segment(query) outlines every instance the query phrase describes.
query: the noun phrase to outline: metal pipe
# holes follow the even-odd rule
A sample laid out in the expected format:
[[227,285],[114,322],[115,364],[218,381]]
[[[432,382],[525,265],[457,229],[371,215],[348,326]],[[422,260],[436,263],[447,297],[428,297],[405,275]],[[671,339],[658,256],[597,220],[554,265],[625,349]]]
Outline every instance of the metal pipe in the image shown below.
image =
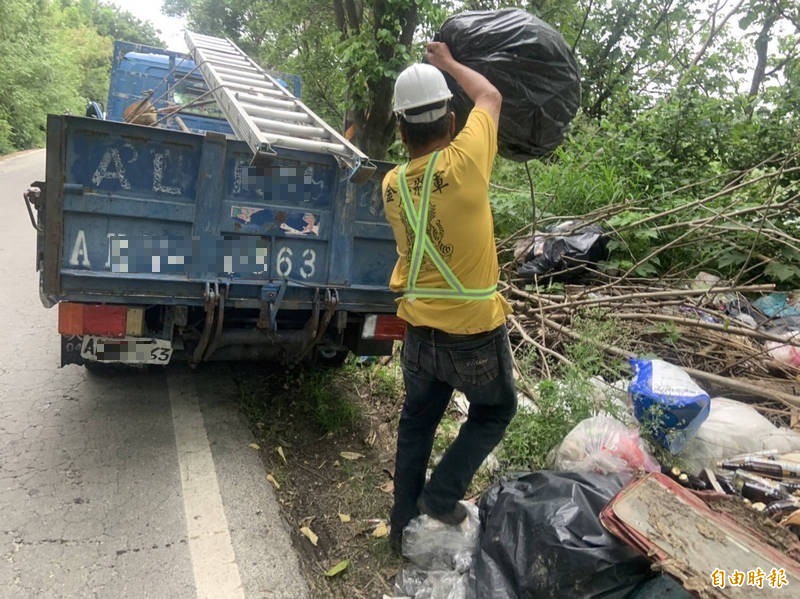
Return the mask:
[[227,294],[227,287],[226,290],[219,294],[217,322],[214,335],[208,348],[204,353],[203,358],[204,361],[208,361],[218,346],[219,339],[223,328],[224,318],[225,297]]
[[206,283],[206,298],[205,305],[206,313],[205,324],[199,341],[193,355],[191,363],[197,365],[201,360],[208,343],[211,333],[216,305],[216,290],[208,283]]

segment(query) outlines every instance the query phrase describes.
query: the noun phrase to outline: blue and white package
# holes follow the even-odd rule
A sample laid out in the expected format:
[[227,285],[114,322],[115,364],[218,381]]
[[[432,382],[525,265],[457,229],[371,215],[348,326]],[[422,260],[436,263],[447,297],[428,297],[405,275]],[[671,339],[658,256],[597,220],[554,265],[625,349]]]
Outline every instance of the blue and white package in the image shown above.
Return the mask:
[[681,368],[659,359],[631,359],[630,363],[634,370],[634,376],[629,388],[635,416],[652,438],[671,453],[675,454],[681,451],[685,445],[695,434],[700,426],[707,419],[710,409],[710,397]]

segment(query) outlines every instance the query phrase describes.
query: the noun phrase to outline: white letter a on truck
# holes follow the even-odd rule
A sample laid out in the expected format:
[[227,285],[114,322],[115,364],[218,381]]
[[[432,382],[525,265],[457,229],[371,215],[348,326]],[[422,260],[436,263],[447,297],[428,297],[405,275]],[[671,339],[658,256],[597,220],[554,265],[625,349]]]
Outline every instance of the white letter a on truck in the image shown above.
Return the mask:
[[91,264],[88,255],[88,249],[84,230],[78,230],[69,261],[69,266],[81,266],[87,268],[91,268]]
[[[92,178],[92,182],[99,187],[105,180],[109,179],[118,181],[121,188],[126,190],[130,190],[131,186],[125,175],[125,171],[120,154],[117,148],[111,148],[106,151],[97,168]],[[113,165],[113,169],[109,168]]]

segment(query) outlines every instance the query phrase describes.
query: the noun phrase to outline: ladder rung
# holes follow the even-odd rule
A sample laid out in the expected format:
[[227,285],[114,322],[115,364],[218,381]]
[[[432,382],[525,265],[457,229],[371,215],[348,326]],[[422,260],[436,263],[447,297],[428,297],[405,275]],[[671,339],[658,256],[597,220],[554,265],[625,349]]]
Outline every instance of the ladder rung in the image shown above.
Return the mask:
[[258,96],[241,92],[237,92],[235,95],[236,99],[241,103],[250,106],[262,107],[267,106],[279,109],[293,110],[296,106],[295,102],[291,100],[286,100],[269,97]]
[[223,86],[232,90],[239,90],[252,93],[259,93],[274,97],[284,97],[285,93],[278,89],[264,87],[255,82],[250,84],[245,84],[229,83],[222,80],[220,81]]
[[252,65],[247,61],[228,58],[210,57],[206,51],[203,55],[204,59],[210,64],[212,64],[216,67],[221,65],[236,68],[252,68]]
[[257,117],[251,117],[254,123],[258,125],[261,131],[265,133],[270,132],[274,132],[300,136],[308,136],[320,138],[328,138],[326,130],[320,127],[316,127],[305,125],[289,123]]
[[242,104],[246,107],[248,114],[260,117],[279,119],[298,122],[313,122],[313,119],[308,114],[298,111],[276,109],[243,102]]
[[207,41],[203,41],[202,44],[197,46],[200,49],[207,52],[212,51],[222,53],[230,53],[230,46],[226,43],[219,43]]
[[223,66],[215,65],[215,70],[219,73],[227,73],[236,75],[240,75],[244,72],[252,73],[255,76],[259,76],[260,72],[256,69],[252,67],[247,67],[243,66],[235,68],[231,68]]
[[193,39],[203,41],[201,40],[206,40],[220,43],[228,41],[218,37],[206,35],[206,34],[197,33],[191,32]]
[[262,86],[268,89],[280,89],[278,85],[267,79],[262,76],[245,77],[240,75],[224,74],[220,74],[220,79],[227,84],[228,82]]
[[330,152],[336,154],[342,154],[345,150],[345,146],[341,144],[311,140],[289,136],[269,135],[265,135],[266,140],[272,145],[294,149],[319,152]]
[[216,60],[210,61],[207,57],[203,57],[209,65],[213,65],[213,69],[224,68],[236,70],[240,72],[244,69],[252,68],[250,64],[244,63],[237,63],[226,61]]
[[232,50],[225,48],[216,49],[214,48],[201,48],[206,55],[211,58],[218,59],[216,58],[227,59],[234,59],[243,60],[240,54]]

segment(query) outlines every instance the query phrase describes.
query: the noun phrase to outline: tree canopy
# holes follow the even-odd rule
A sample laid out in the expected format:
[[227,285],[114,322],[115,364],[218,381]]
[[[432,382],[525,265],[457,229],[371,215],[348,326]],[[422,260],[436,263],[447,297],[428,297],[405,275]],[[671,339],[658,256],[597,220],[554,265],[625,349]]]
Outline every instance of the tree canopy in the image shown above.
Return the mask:
[[98,0],[4,0],[0,5],[0,147],[0,153],[38,146],[44,142],[46,113],[83,113],[87,100],[106,100],[113,39],[124,39],[159,46],[164,46],[152,25],[141,21],[130,14]]

